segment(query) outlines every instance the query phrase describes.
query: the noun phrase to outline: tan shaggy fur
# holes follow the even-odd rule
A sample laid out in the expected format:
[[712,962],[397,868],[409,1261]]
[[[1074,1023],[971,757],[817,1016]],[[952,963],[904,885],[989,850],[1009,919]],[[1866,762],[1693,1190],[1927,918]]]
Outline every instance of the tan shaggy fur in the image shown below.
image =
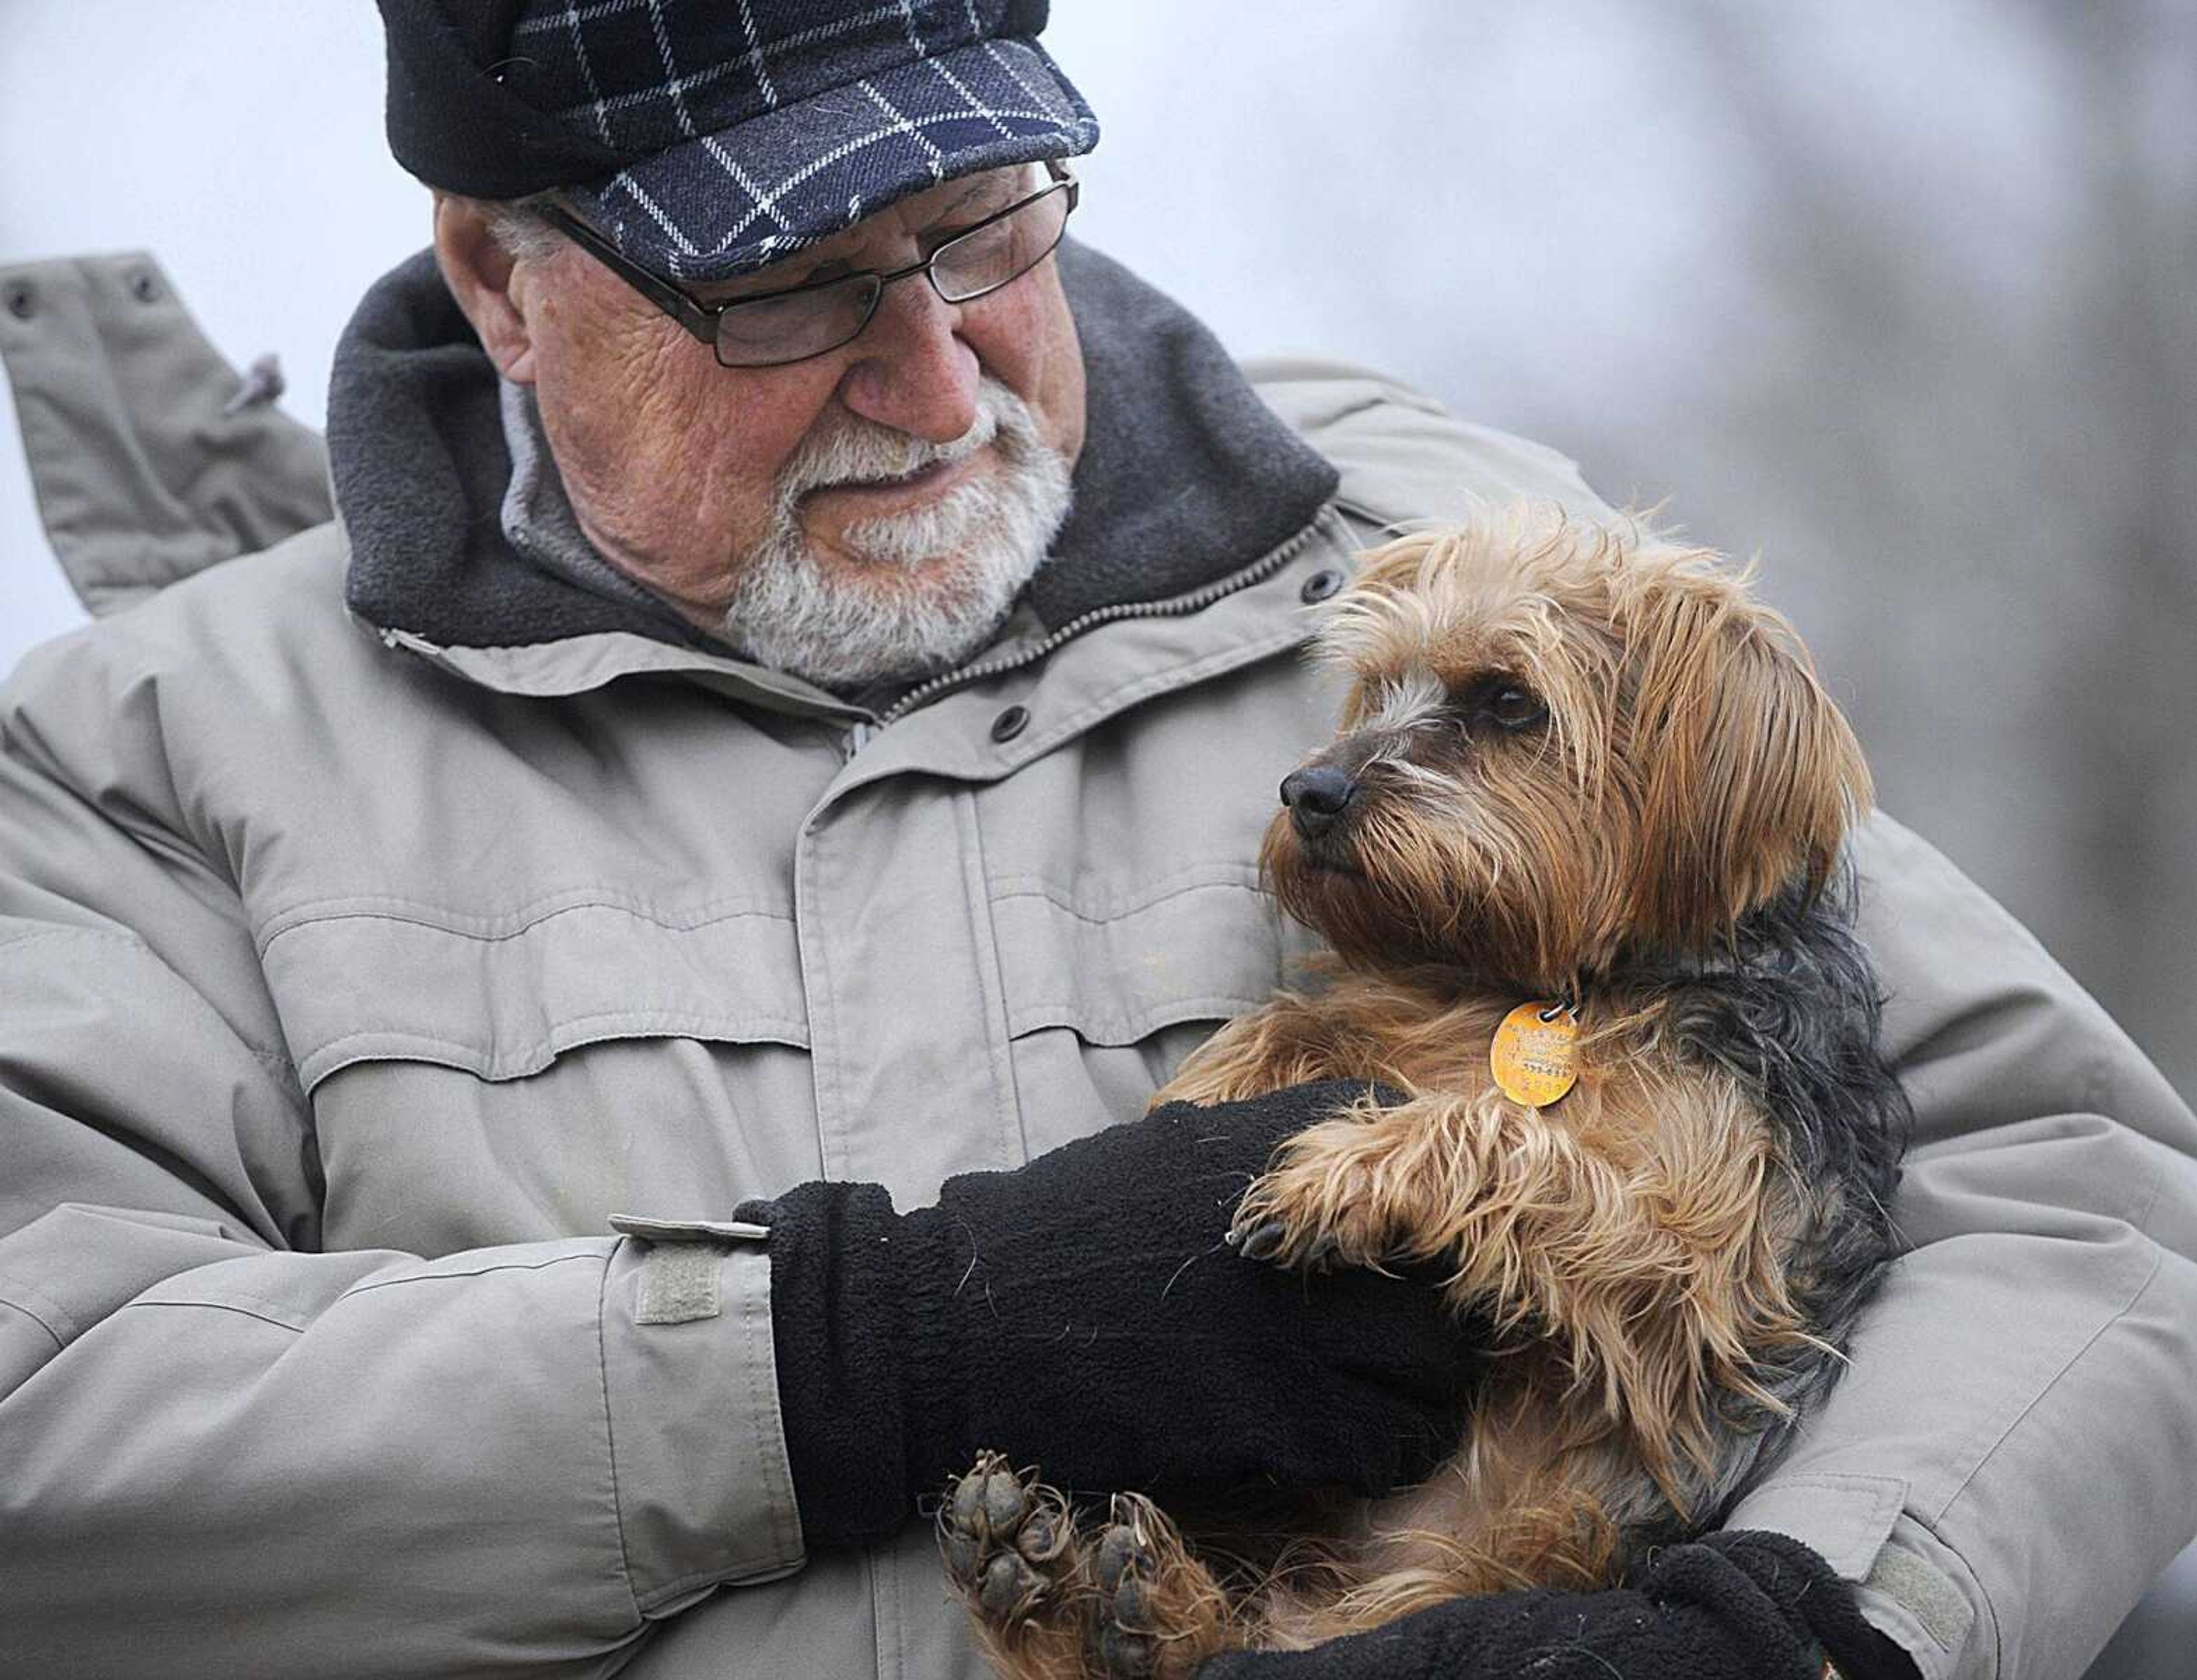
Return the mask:
[[[1372,1096],[1289,1142],[1245,1198],[1237,1231],[1279,1225],[1278,1264],[1439,1265],[1455,1304],[1494,1326],[1499,1341],[1469,1440],[1430,1480],[1410,1492],[1348,1509],[1255,1578],[1215,1575],[1155,1507],[1134,1510],[1162,1562],[1151,1673],[1183,1676],[1218,1648],[1307,1646],[1453,1596],[1539,1584],[1587,1589],[1614,1579],[1631,1536],[1701,1521],[1742,1441],[1783,1409],[1756,1378],[1759,1359],[1811,1336],[1788,1292],[1787,1247],[1835,1187],[1800,1183],[1741,1084],[1677,1055],[1657,991],[1626,982],[1629,955],[1714,949],[1742,918],[1797,879],[1820,887],[1869,790],[1859,751],[1792,631],[1710,553],[1675,546],[1632,524],[1609,529],[1527,507],[1461,528],[1407,536],[1376,551],[1321,629],[1320,648],[1354,679],[1338,739],[1310,762],[1347,773],[1357,791],[1347,855],[1321,855],[1284,811],[1269,831],[1262,861],[1282,903],[1334,947],[1319,982],[1232,1022],[1191,1057],[1156,1101],[1221,1102],[1332,1077],[1384,1083],[1406,1097],[1385,1107]],[[1581,1072],[1570,1094],[1539,1110],[1504,1097],[1489,1075],[1490,1037],[1517,1003],[1577,1000]],[[1103,1674],[1083,1593],[977,1623],[1005,1672],[1029,1680]],[[1511,730],[1472,711],[1512,688],[1546,708],[1534,727]]]

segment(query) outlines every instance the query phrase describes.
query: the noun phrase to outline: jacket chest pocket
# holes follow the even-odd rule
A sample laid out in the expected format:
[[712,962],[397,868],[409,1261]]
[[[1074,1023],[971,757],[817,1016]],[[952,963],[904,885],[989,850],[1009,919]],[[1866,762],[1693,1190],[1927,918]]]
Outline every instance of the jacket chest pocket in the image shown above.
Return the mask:
[[[542,903],[502,918],[470,918],[404,905],[320,907],[277,924],[263,940],[263,962],[297,1069],[313,1107],[325,1190],[323,1242],[328,1246],[391,1246],[418,1253],[561,1235],[600,1234],[610,1213],[687,1218],[723,1217],[738,1200],[815,1175],[816,1155],[800,964],[791,917],[745,904],[704,904],[670,912],[590,896]],[[769,1128],[746,1123],[755,1112],[771,1115]]]
[[1025,1127],[1032,1153],[1139,1114],[1181,1060],[1223,1022],[1264,1004],[1318,945],[1314,936],[1282,915],[1249,866],[1220,864],[1186,871],[1136,890],[1109,895],[1072,891],[1035,881],[995,886],[993,906],[1008,1024]]

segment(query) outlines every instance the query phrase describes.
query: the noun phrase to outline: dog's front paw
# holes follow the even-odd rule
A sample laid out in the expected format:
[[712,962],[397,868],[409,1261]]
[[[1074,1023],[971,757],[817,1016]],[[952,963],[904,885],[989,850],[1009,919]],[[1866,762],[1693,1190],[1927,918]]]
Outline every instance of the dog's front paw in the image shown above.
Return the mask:
[[1317,1271],[1348,1266],[1376,1267],[1387,1257],[1388,1229],[1376,1198],[1364,1151],[1369,1128],[1354,1121],[1328,1121],[1310,1128],[1284,1146],[1272,1168],[1251,1185],[1235,1211],[1226,1241],[1245,1257],[1296,1270]]
[[1307,1237],[1295,1231],[1286,1219],[1253,1208],[1250,1218],[1242,1219],[1227,1232],[1226,1241],[1249,1260],[1267,1261],[1284,1268],[1322,1272],[1343,1261],[1338,1240],[1325,1231]]

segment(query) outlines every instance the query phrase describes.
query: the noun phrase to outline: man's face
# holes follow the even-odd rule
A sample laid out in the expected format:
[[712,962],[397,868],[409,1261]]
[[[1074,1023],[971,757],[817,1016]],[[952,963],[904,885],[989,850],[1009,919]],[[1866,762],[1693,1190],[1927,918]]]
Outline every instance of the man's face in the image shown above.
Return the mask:
[[[1084,388],[1081,348],[1052,258],[989,297],[952,306],[919,275],[888,286],[866,331],[824,356],[778,368],[727,369],[697,340],[588,254],[571,246],[513,271],[509,296],[525,322],[528,353],[506,372],[534,385],[548,437],[583,529],[606,557],[707,628],[770,663],[828,683],[853,683],[944,663],[973,651],[997,623],[1065,513],[1066,477],[1083,441]],[[907,198],[756,275],[698,294],[709,302],[855,270],[906,267],[944,239],[1041,186],[1042,171],[1020,167],[964,178]]]

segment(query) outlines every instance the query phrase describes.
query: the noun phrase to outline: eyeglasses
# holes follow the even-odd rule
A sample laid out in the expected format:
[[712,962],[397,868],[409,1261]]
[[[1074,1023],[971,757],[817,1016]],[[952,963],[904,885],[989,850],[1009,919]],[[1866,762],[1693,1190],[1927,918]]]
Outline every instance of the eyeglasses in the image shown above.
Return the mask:
[[951,304],[966,304],[1000,290],[1033,269],[1056,248],[1079,196],[1079,183],[1058,162],[1047,162],[1052,184],[942,240],[924,260],[893,271],[867,270],[709,304],[626,258],[606,236],[552,200],[533,205],[541,216],[712,349],[719,363],[730,368],[785,365],[825,354],[854,339],[868,326],[889,284],[923,273],[942,300]]

